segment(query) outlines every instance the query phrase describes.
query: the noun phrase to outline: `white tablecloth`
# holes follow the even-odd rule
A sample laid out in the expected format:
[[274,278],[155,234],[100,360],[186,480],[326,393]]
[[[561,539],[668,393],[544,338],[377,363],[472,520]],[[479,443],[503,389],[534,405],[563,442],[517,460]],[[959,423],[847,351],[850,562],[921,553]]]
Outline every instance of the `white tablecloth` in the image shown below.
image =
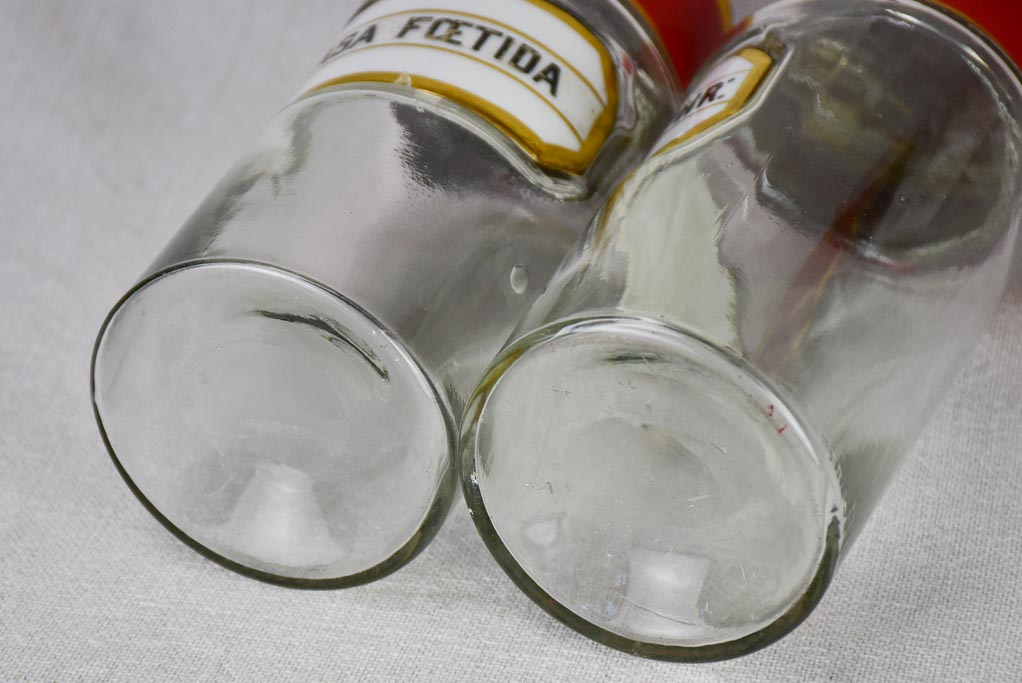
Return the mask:
[[142,270],[273,112],[287,101],[334,38],[355,3],[349,0],[0,0],[0,449],[0,680],[466,680],[893,681],[1020,681],[1022,675],[1022,286],[1016,285],[994,328],[942,408],[815,615],[784,642],[755,655],[725,664],[686,666],[643,661],[602,647],[557,624],[519,592],[493,563],[460,504],[433,545],[406,569],[363,589],[321,593],[291,591],[246,580],[195,555],[152,520],[120,481],[96,432],[87,395],[91,341],[108,307]]

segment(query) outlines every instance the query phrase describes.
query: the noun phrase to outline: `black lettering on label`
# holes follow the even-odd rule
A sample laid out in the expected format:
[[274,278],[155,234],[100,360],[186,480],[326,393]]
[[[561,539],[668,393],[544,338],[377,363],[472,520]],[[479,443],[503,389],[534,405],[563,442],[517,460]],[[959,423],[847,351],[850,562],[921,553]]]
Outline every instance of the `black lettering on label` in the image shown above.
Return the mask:
[[697,97],[690,100],[685,104],[681,110],[681,116],[686,116],[692,112],[700,98]]
[[472,50],[479,52],[488,41],[490,37],[499,37],[504,35],[503,32],[488,28],[483,26],[477,25],[476,28],[478,28],[481,34],[477,41],[472,45]]
[[698,93],[688,101],[684,105],[680,113],[682,117],[687,115],[700,108],[708,104],[712,104],[720,99],[727,99],[726,93],[722,93],[725,83],[719,82],[709,86]]
[[429,16],[417,16],[413,17],[410,17],[406,22],[404,26],[399,32],[397,36],[399,39],[404,37],[409,33],[421,29],[423,24],[433,20],[433,17]]
[[514,40],[510,37],[506,37],[502,44],[494,56],[498,60],[502,59],[507,52],[513,44]]
[[370,44],[374,41],[377,27],[376,24],[372,24],[356,39],[352,46],[353,47],[363,43]]
[[558,64],[551,63],[533,78],[533,81],[537,83],[544,82],[548,83],[550,87],[550,91],[552,96],[556,97],[558,93],[559,83],[561,75],[561,69]]
[[[542,53],[536,48],[514,36],[492,27],[446,16],[421,15],[408,17],[393,39],[422,40],[436,41],[474,51],[490,53],[489,59],[508,65],[518,72],[527,76],[536,84],[546,84],[552,97],[558,96],[563,67],[555,62],[548,62]],[[378,25],[374,23],[357,29],[345,36],[324,58],[324,63],[358,46],[371,44],[376,41]],[[689,104],[684,113],[703,103],[697,100]],[[713,98],[717,91],[705,95]],[[499,45],[491,39],[500,40]]]
[[521,73],[530,74],[535,69],[541,59],[541,55],[533,48],[526,44],[521,44],[509,62],[518,69]]
[[701,107],[707,104],[712,104],[718,99],[717,96],[724,87],[724,83],[716,83],[708,88],[696,106]]
[[328,62],[343,53],[361,44],[370,44],[374,42],[377,28],[376,24],[372,24],[360,32],[356,31],[346,36],[332,49],[327,54],[322,61],[322,63]]
[[[463,34],[462,28],[467,27],[472,27],[475,25],[469,22],[445,18],[441,18],[436,20],[430,27],[426,35],[427,38],[442,41],[453,45],[460,46],[463,44],[457,38]],[[446,28],[441,34],[440,29],[446,26]]]

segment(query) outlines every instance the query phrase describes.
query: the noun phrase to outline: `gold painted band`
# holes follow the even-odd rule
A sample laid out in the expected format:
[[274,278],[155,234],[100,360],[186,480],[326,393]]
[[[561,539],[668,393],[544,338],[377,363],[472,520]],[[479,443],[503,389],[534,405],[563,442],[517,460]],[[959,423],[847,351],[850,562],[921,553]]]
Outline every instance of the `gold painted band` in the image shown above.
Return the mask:
[[[415,43],[382,43],[384,44],[371,45],[346,52],[338,61],[349,55],[380,48],[405,48],[434,50],[456,55],[474,62],[493,70],[511,79],[527,88],[531,93],[535,95],[554,112],[569,129],[579,142],[583,143],[583,135],[578,129],[563,113],[559,108],[526,82],[516,77],[492,63],[469,54],[440,46]],[[318,89],[320,85],[312,89]]]
[[753,64],[753,68],[748,74],[736,93],[721,112],[698,124],[678,137],[670,141],[655,151],[653,156],[659,155],[683,144],[703,132],[717,125],[735,114],[742,109],[755,92],[772,66],[774,61],[767,53],[755,48],[745,48],[735,55],[745,59]]
[[583,174],[613,129],[617,113],[607,109],[598,119],[591,133],[578,151],[547,143],[519,119],[502,108],[465,90],[440,80],[424,77],[393,72],[360,72],[330,80],[308,91],[306,95],[339,85],[359,83],[409,83],[412,88],[428,92],[461,104],[471,109],[513,138],[542,166],[575,174]]

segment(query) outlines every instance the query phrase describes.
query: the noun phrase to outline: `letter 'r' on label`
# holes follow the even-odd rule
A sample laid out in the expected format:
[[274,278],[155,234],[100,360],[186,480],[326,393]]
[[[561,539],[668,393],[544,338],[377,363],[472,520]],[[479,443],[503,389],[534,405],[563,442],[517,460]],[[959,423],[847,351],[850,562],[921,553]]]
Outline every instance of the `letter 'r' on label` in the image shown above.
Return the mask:
[[767,53],[755,48],[747,48],[722,60],[714,66],[691,88],[682,108],[679,117],[654,147],[654,155],[678,146],[699,134],[716,126],[738,113],[746,104],[755,92],[772,66],[773,60]]
[[378,0],[366,4],[351,21],[334,48],[326,55],[317,74],[302,87],[302,94],[346,83],[404,83],[441,96],[470,109],[515,139],[538,163],[550,169],[575,174],[584,174],[615,126],[618,103],[617,73],[607,47],[569,13],[544,0],[420,0]]

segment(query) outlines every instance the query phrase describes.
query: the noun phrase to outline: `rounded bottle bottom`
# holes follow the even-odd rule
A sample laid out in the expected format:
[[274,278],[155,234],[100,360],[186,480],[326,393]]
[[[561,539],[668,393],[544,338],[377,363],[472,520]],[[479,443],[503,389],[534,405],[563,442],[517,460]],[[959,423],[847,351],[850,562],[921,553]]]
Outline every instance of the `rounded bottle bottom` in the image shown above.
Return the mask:
[[114,461],[131,488],[153,514],[181,539],[214,560],[255,578],[298,587],[327,588],[358,584],[383,576],[411,559],[432,537],[445,516],[453,493],[451,419],[439,390],[403,345],[372,317],[337,294],[296,275],[263,265],[237,262],[206,262],[184,266],[152,277],[135,288],[114,309],[100,333],[93,361],[93,399],[97,420]]
[[502,567],[533,600],[567,625],[598,641],[635,654],[664,659],[703,661],[742,655],[775,641],[799,624],[818,603],[830,579],[838,553],[843,509],[836,477],[826,452],[779,395],[732,355],[677,330],[644,320],[609,318],[564,323],[529,336],[502,354],[472,401],[463,431],[462,472],[466,497],[480,532]]

